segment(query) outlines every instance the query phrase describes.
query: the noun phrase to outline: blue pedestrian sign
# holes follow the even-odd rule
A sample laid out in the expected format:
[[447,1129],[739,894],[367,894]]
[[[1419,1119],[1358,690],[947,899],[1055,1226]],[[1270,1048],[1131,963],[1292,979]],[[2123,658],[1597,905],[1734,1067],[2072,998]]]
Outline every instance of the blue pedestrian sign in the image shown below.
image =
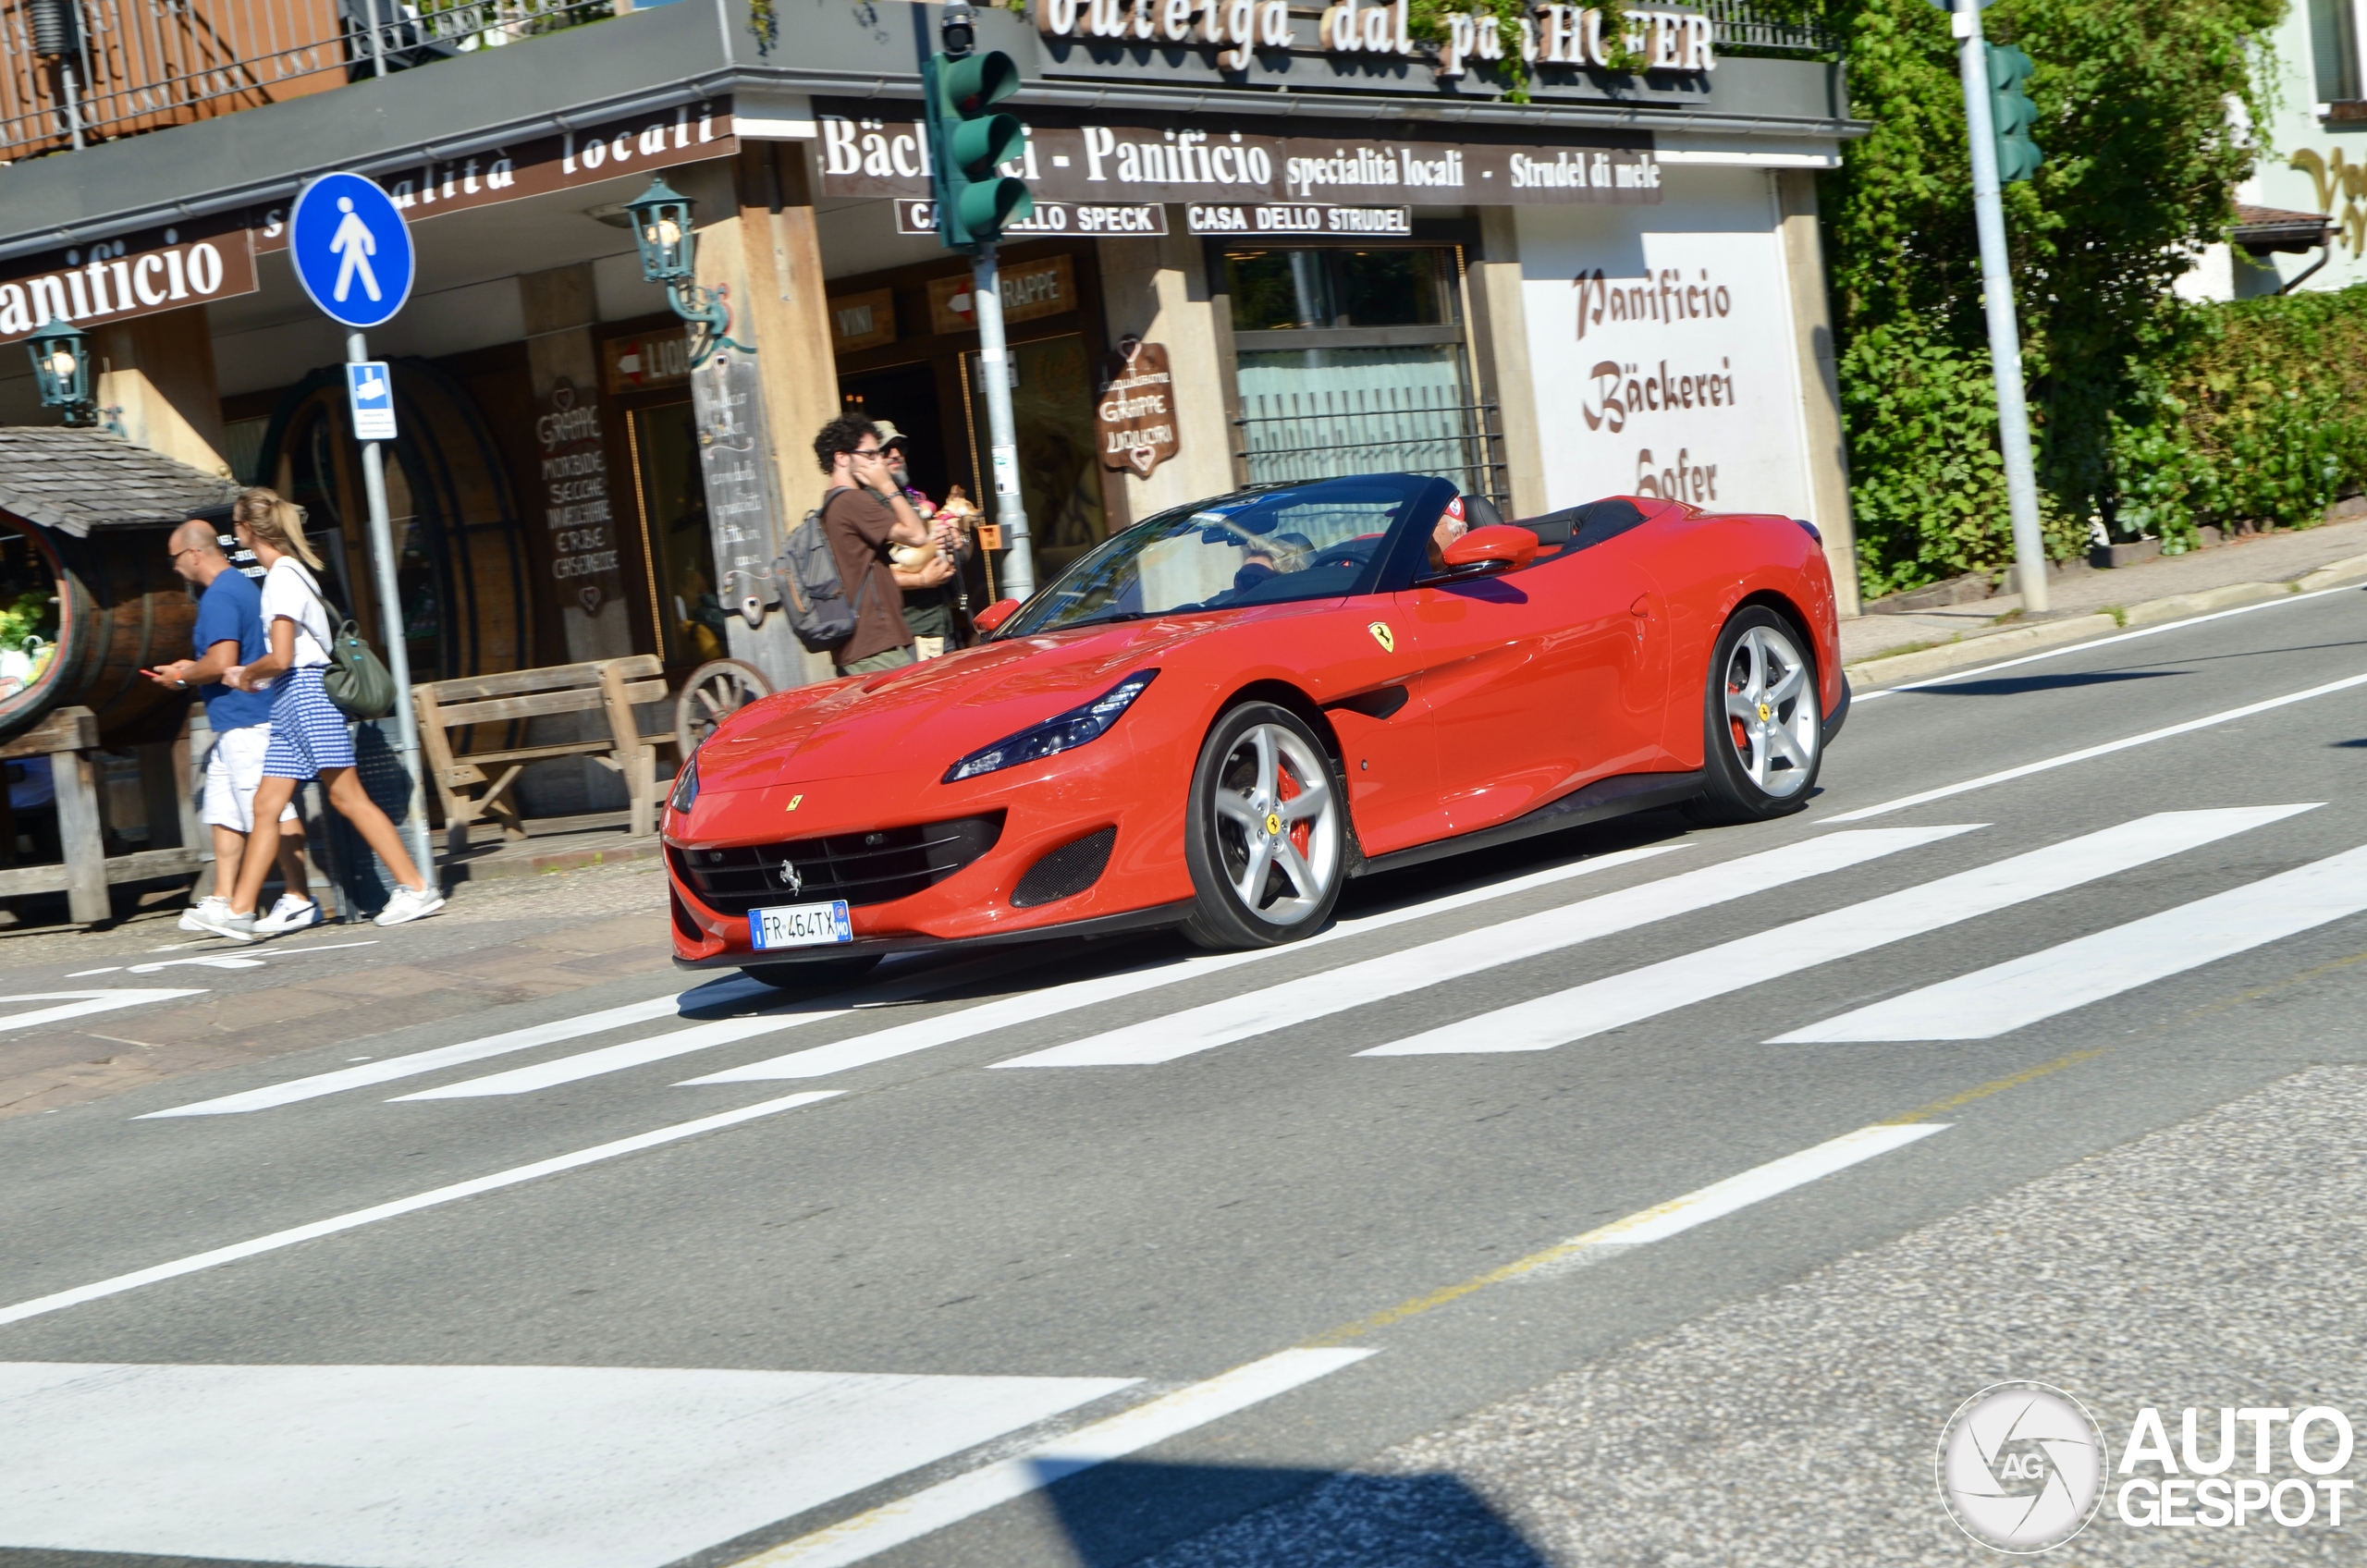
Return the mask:
[[347,363],[350,403],[355,437],[365,442],[396,440],[398,434],[390,375],[385,361],[362,361]]
[[355,330],[374,327],[392,318],[408,300],[415,272],[412,248],[402,216],[390,197],[372,180],[354,174],[334,173],[316,179],[299,195],[289,216],[289,252],[299,279],[313,301],[331,318]]

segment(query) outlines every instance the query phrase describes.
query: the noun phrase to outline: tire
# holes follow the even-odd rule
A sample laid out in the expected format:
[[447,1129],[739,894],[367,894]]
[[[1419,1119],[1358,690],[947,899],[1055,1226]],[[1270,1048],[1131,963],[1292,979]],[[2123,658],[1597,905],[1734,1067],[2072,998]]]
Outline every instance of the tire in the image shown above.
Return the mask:
[[1351,858],[1345,790],[1320,740],[1298,715],[1273,704],[1253,701],[1224,713],[1205,741],[1192,778],[1184,848],[1196,894],[1196,911],[1184,928],[1188,938],[1206,949],[1234,950],[1273,946],[1302,938],[1321,928],[1336,903]]
[[741,973],[763,985],[785,991],[819,994],[852,983],[865,975],[881,962],[882,955],[873,954],[859,957],[799,962],[743,965]]
[[1770,820],[1802,809],[1811,797],[1821,761],[1821,712],[1814,655],[1789,623],[1765,606],[1748,605],[1730,619],[1717,641],[1704,689],[1705,791],[1688,812],[1697,820],[1718,825]]

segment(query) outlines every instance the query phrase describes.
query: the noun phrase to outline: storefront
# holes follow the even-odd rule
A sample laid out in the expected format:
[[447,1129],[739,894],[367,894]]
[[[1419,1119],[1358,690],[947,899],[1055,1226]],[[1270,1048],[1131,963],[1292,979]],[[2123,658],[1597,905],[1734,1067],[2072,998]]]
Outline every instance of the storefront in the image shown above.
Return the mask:
[[[374,637],[403,636],[420,672],[452,677],[648,650],[677,678],[718,655],[746,658],[777,685],[828,673],[787,636],[764,570],[824,487],[810,453],[815,428],[846,409],[889,420],[909,437],[915,486],[994,508],[969,266],[934,236],[914,62],[937,13],[890,5],[861,25],[818,1],[779,7],[797,50],[750,43],[732,6],[686,0],[374,86],[384,142],[349,159],[408,203],[422,262],[414,300],[371,342],[393,364],[402,430],[388,468],[401,606],[377,606],[364,564],[358,465],[336,370],[343,341],[301,299],[285,261],[284,212],[309,141],[343,137],[336,92],[258,109],[282,129],[231,144],[202,124],[0,171],[0,206],[43,214],[39,236],[0,232],[0,343],[24,337],[53,307],[93,335],[100,393],[133,436],[200,470],[276,485],[308,508],[336,582]],[[1127,521],[1243,484],[1382,469],[1441,473],[1518,516],[1626,492],[1814,521],[1847,580],[1848,524],[1810,182],[1851,133],[1837,67],[1807,55],[1812,44],[1746,12],[1630,11],[1624,65],[1598,11],[1543,5],[1504,46],[1452,15],[1440,46],[1409,38],[1403,6],[1120,6],[1046,0],[1028,17],[983,13],[981,43],[1017,60],[1035,217],[1007,238],[1000,270],[1021,480],[1041,582]],[[731,346],[694,365],[693,337],[643,273],[623,209],[659,174],[695,202],[697,287],[729,311]],[[19,368],[0,355],[0,420],[41,423]]]

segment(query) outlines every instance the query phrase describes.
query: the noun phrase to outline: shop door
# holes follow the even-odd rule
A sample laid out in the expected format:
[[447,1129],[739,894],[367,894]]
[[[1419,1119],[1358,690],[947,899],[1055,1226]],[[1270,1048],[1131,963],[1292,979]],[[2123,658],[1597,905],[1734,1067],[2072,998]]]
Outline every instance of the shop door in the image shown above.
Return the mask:
[[958,447],[947,442],[948,423],[942,418],[936,367],[925,361],[858,373],[840,373],[839,384],[843,412],[891,423],[908,441],[910,484],[939,506],[946,500],[950,484],[960,484],[975,503],[976,485],[966,439]]
[[629,426],[648,567],[652,616],[659,631],[664,658],[669,667],[694,665],[728,655],[727,614],[713,585],[714,555],[693,403],[685,401],[632,410]]
[[[1084,337],[1068,335],[1011,345],[1009,351],[1013,381],[1011,393],[1023,495],[1031,529],[1037,582],[1044,584],[1106,536],[1100,474],[1095,461],[1094,374]],[[990,438],[976,351],[967,350],[962,355],[965,391],[970,407],[974,469],[990,484]]]

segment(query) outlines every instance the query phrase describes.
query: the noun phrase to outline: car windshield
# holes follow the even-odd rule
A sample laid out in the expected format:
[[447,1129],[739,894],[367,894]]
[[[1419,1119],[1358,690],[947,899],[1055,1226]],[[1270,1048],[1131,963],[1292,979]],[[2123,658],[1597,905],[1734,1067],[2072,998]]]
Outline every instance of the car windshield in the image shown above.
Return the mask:
[[1082,558],[1011,619],[998,635],[1022,635],[1112,620],[1344,595],[1356,591],[1392,530],[1437,482],[1414,475],[1392,474],[1336,480],[1234,495],[1156,515],[1123,531]]

